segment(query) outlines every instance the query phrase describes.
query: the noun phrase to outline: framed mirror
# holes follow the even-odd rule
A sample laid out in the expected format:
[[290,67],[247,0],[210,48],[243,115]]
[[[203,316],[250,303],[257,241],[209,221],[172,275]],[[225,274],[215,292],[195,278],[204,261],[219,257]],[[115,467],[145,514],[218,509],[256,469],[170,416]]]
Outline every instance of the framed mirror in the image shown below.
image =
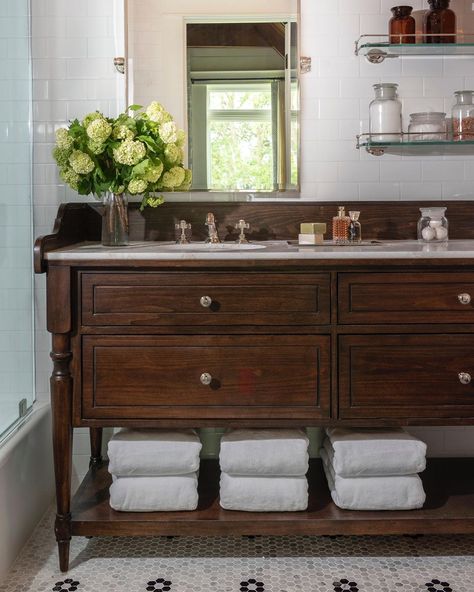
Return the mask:
[[300,120],[298,24],[300,0],[274,0],[271,4],[266,0],[242,0],[238,3],[218,0],[125,0],[127,32],[127,83],[129,104],[136,103],[145,105],[154,100],[161,101],[188,135],[187,164],[193,171],[193,191],[253,194],[287,197],[298,194],[300,182]]

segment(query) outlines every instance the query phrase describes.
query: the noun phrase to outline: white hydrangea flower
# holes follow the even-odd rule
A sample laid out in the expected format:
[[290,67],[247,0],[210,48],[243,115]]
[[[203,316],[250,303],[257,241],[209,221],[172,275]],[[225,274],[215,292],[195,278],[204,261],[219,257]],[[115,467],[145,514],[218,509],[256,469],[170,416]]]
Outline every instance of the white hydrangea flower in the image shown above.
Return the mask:
[[163,106],[158,101],[153,101],[146,109],[146,113],[150,120],[157,123],[163,123],[165,115],[166,112]]
[[58,148],[66,150],[70,150],[73,146],[74,142],[73,138],[70,136],[68,130],[65,128],[61,128],[56,131],[56,143]]
[[113,129],[112,136],[115,139],[122,140],[129,139],[133,139],[134,137],[134,132],[126,126],[124,125],[119,125]]
[[138,194],[142,193],[146,190],[148,186],[147,182],[142,179],[132,179],[129,183],[128,188],[128,192],[131,194]]
[[70,186],[73,190],[77,191],[80,178],[79,174],[76,173],[71,167],[66,167],[60,170],[60,176],[62,180]]
[[162,140],[165,144],[175,143],[177,140],[177,127],[174,121],[170,121],[160,125],[159,129],[159,133]]
[[181,149],[175,144],[167,144],[164,151],[166,160],[170,164],[175,164],[182,160],[183,153]]
[[113,155],[116,162],[125,165],[134,166],[144,158],[146,154],[146,147],[142,142],[134,140],[126,140],[121,143],[121,145],[113,150]]
[[182,191],[187,191],[190,189],[192,182],[192,171],[189,169],[184,169],[185,175],[185,177],[182,183],[179,187],[178,189]]
[[162,174],[164,166],[162,162],[159,162],[159,164],[150,166],[147,170],[143,177],[144,180],[150,183],[157,183],[160,178]]
[[105,143],[108,138],[112,132],[112,126],[108,123],[106,119],[98,118],[93,121],[87,126],[86,131],[89,138],[94,142],[98,144]]
[[104,117],[100,112],[96,111],[91,113],[90,113],[85,116],[82,121],[82,124],[86,129],[92,121],[99,119],[103,119]]
[[163,174],[162,182],[164,187],[172,189],[179,187],[185,179],[185,170],[181,167],[174,167]]
[[72,168],[76,173],[81,174],[87,174],[91,172],[95,167],[94,162],[91,157],[87,154],[78,150],[74,150],[69,158],[69,162]]

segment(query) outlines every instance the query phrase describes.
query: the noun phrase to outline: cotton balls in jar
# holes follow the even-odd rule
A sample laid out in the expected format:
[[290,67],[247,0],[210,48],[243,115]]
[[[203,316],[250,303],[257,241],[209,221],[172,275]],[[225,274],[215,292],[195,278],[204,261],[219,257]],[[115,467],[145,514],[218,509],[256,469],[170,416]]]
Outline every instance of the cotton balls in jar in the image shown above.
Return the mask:
[[448,236],[448,230],[442,224],[442,220],[431,220],[428,226],[424,227],[421,232],[423,240],[428,242],[433,241],[443,241],[447,240]]

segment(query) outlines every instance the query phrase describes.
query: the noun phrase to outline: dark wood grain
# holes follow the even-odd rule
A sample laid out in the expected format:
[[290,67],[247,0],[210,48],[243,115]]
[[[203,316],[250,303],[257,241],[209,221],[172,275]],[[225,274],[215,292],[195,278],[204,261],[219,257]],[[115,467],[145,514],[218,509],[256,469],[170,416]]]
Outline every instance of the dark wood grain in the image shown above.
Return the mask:
[[474,375],[474,336],[470,335],[387,335],[341,336],[339,342],[339,394],[340,414],[341,418],[406,417],[430,417],[435,409],[438,417],[464,416],[474,418],[474,383],[466,385],[460,383],[458,375],[462,371]]
[[200,536],[225,535],[340,535],[474,533],[474,459],[429,459],[427,471],[421,475],[427,495],[427,501],[423,509],[410,511],[353,511],[341,510],[332,503],[320,461],[314,458],[310,464],[309,481],[310,499],[307,511],[282,513],[249,513],[222,510],[219,505],[219,469],[217,461],[202,461],[199,482],[199,505],[197,511],[189,512],[124,513],[111,510],[109,503],[108,489],[111,479],[105,464],[99,471],[90,471],[74,499],[73,510],[72,532],[76,535],[133,536],[156,535],[177,535]]
[[[86,273],[82,275],[82,324],[87,325],[170,325],[174,326],[225,325],[307,325],[328,323],[330,314],[329,274],[298,274],[250,273],[189,273],[184,275],[177,273]],[[199,299],[204,296],[211,297],[212,303],[210,307],[203,307]]]
[[[329,387],[329,336],[280,336],[188,337],[88,336],[83,338],[82,415],[86,418],[194,418],[275,417],[291,417],[302,420],[306,417],[328,417],[330,404]],[[201,385],[200,375],[207,372],[213,377],[211,385]]]

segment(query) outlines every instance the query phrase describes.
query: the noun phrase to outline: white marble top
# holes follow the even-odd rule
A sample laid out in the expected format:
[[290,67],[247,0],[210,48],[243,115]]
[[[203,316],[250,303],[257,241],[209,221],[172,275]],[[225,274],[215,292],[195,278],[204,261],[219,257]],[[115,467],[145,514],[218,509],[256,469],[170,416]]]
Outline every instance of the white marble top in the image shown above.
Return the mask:
[[301,246],[290,244],[285,241],[269,241],[240,246],[234,243],[226,243],[219,245],[206,245],[202,242],[183,246],[168,242],[132,242],[126,247],[104,247],[97,243],[82,243],[48,252],[45,257],[50,261],[66,261],[71,260],[84,262],[98,260],[172,260],[267,260],[278,259],[285,260],[351,259],[355,260],[372,259],[439,259],[474,258],[474,240],[453,240],[446,243],[421,243],[417,241],[383,241],[357,246],[336,246],[329,243],[322,246]]

